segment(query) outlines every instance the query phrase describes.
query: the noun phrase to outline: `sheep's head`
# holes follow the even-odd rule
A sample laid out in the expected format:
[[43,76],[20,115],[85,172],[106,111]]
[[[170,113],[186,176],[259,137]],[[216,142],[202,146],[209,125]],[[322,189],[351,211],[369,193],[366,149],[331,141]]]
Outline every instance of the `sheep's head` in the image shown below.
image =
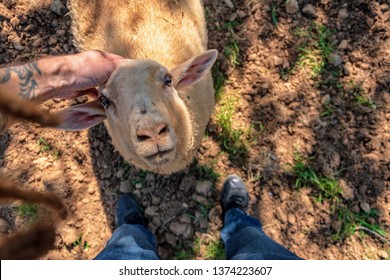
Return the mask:
[[64,112],[65,122],[60,128],[70,130],[77,130],[93,126],[105,119],[114,145],[125,159],[140,168],[162,173],[171,173],[172,171],[170,167],[174,161],[180,161],[187,156],[187,152],[192,146],[194,130],[189,111],[185,104],[178,94],[178,90],[192,85],[198,82],[207,74],[217,57],[217,51],[211,50],[189,60],[173,69],[169,70],[155,61],[147,59],[141,60],[132,60],[122,65],[115,70],[106,84],[99,89],[99,98],[92,102],[72,107]]

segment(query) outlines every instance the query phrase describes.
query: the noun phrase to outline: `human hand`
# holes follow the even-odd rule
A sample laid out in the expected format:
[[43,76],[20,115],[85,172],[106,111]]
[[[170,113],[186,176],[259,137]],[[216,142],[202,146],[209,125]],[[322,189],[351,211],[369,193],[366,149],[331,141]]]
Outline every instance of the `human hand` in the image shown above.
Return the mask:
[[[99,86],[105,83],[116,68],[128,60],[118,55],[100,51],[87,51],[75,55],[65,56],[69,67],[65,67],[65,73],[60,74],[59,84],[51,97],[52,98],[60,98],[69,99],[88,94],[93,95],[98,93],[95,87]],[[70,83],[64,82],[63,79],[70,81]]]

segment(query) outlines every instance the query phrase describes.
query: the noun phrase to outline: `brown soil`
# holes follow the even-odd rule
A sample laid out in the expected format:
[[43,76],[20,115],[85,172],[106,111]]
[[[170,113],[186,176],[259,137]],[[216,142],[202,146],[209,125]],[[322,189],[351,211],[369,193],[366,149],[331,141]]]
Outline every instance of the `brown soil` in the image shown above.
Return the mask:
[[[163,259],[174,259],[187,252],[200,240],[205,244],[218,239],[222,223],[220,215],[219,196],[224,176],[233,173],[239,174],[247,183],[251,197],[250,213],[260,219],[267,235],[305,259],[389,259],[390,248],[388,243],[367,231],[360,231],[336,241],[331,237],[340,227],[340,221],[328,201],[316,202],[314,198],[319,192],[311,187],[295,188],[295,176],[291,171],[294,152],[299,151],[316,174],[336,178],[344,191],[341,203],[356,213],[377,209],[379,216],[368,218],[370,223],[379,225],[386,232],[390,233],[390,153],[389,100],[390,80],[390,6],[386,0],[299,1],[299,10],[287,14],[285,0],[233,0],[234,8],[228,7],[224,1],[205,0],[210,40],[209,46],[221,51],[217,66],[226,75],[224,94],[235,93],[238,99],[233,119],[235,128],[247,128],[252,124],[251,137],[238,155],[229,153],[220,142],[220,130],[214,117],[194,163],[184,171],[170,176],[163,176],[137,170],[125,162],[114,149],[104,126],[100,125],[83,132],[65,132],[41,128],[29,123],[19,122],[0,137],[0,173],[31,189],[54,192],[63,199],[72,215],[58,227],[55,248],[45,255],[43,259],[91,259],[101,251],[114,229],[115,206],[119,192],[132,192],[144,208],[149,227],[157,236],[159,244],[158,251]],[[2,0],[0,4],[0,64],[75,52],[70,31],[70,17],[57,1],[42,0],[28,1]],[[330,42],[335,48],[324,70],[315,78],[299,66],[299,48],[305,39],[297,33],[313,26],[312,21],[331,29]],[[29,226],[29,219],[18,214],[15,208],[20,202],[0,206],[0,237]],[[227,46],[234,39],[240,48],[237,67],[232,67],[224,55]],[[80,98],[74,101],[53,100],[43,106],[52,110],[87,101]],[[207,257],[201,250],[194,255],[184,254],[185,257],[203,258]],[[47,150],[36,143],[43,138],[51,147]],[[226,27],[227,21],[239,22],[230,32]],[[357,101],[357,95],[363,96],[366,103]],[[213,174],[221,175],[217,181]]]

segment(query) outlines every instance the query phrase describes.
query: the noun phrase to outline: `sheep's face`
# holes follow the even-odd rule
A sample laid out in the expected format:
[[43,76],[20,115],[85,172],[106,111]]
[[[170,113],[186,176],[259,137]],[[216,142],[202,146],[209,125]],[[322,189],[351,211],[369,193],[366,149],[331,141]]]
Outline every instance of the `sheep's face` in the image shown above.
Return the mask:
[[164,67],[152,60],[133,60],[120,67],[114,72],[101,93],[101,100],[106,109],[107,123],[114,145],[125,158],[139,167],[159,171],[180,155],[184,157],[191,144],[192,126],[187,108],[175,89],[172,74]]
[[[168,174],[184,168],[189,161],[189,151],[193,151],[194,131],[194,123],[190,116],[190,111],[177,93],[184,88],[190,87],[202,79],[209,71],[217,56],[217,51],[209,50],[197,56],[170,70],[152,60],[129,60],[114,71],[106,84],[99,89],[99,99],[91,102],[71,107],[60,112],[60,117],[64,120],[58,128],[66,130],[81,130],[95,125],[106,119],[106,123],[114,145],[126,160],[140,168],[154,171],[160,173]],[[191,94],[197,94],[196,90],[191,90]],[[188,96],[188,98],[198,98],[195,96]]]

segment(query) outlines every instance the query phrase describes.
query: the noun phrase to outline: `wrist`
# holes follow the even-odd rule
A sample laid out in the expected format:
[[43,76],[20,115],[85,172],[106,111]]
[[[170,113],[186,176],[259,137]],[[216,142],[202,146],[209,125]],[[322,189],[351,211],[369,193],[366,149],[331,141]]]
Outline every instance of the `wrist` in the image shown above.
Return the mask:
[[61,94],[61,93],[72,89],[76,81],[76,77],[74,73],[76,73],[75,68],[79,66],[74,66],[75,61],[71,59],[69,55],[65,56],[61,56],[43,59],[38,61],[38,66],[41,71],[41,75],[37,76],[38,90],[34,99],[39,103],[44,102]]

